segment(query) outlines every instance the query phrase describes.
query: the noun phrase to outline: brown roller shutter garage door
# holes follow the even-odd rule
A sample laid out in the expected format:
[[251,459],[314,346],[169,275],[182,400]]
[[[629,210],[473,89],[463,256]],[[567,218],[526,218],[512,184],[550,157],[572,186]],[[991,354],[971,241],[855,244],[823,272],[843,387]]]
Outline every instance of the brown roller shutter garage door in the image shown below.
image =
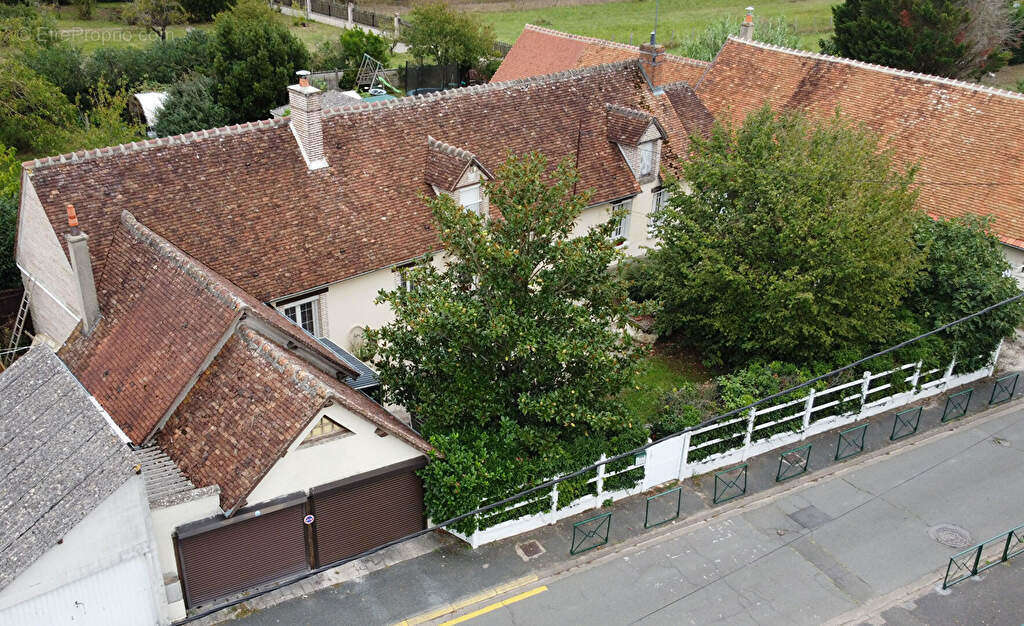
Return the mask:
[[360,553],[424,528],[423,495],[422,483],[414,472],[426,465],[426,458],[420,458],[394,465],[312,490],[312,505],[315,516],[314,529],[318,565],[325,565]]
[[292,574],[307,571],[309,567],[304,531],[305,497],[291,497],[285,501],[263,505],[258,509],[242,510],[229,520],[213,520],[185,525],[177,530],[177,544],[179,564],[186,603],[189,608]]

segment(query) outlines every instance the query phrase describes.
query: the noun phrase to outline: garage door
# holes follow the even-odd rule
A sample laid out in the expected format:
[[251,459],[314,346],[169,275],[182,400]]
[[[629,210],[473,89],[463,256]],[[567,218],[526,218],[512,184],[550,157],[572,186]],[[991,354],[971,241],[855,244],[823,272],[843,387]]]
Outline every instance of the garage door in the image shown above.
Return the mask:
[[305,497],[261,506],[258,510],[241,511],[228,520],[217,520],[190,524],[178,529],[177,544],[183,586],[187,606],[194,607],[291,574],[307,571],[309,567],[304,530]]
[[423,497],[422,483],[414,472],[425,465],[426,461],[423,457],[411,461],[389,466],[380,470],[314,489],[311,496],[315,521],[313,525],[318,565],[324,565],[356,555],[390,541],[424,528]]

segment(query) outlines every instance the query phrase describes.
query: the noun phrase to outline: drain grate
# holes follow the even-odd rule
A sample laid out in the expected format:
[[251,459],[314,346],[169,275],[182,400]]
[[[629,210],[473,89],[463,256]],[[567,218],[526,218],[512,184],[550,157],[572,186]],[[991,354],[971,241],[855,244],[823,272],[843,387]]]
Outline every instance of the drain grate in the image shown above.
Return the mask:
[[545,553],[545,550],[537,540],[528,541],[516,544],[515,549],[523,560],[529,560]]
[[952,548],[965,548],[971,545],[971,536],[968,531],[958,526],[950,524],[939,524],[928,529],[928,533],[931,538],[939,543]]

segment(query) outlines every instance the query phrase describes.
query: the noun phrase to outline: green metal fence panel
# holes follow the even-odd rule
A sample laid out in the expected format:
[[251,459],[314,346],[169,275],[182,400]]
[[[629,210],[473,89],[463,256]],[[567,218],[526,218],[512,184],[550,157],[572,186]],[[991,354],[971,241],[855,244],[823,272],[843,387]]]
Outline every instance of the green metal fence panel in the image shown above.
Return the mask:
[[746,463],[714,473],[714,479],[715,477],[713,503],[717,504],[725,502],[745,494],[747,487],[747,475],[748,465]]
[[973,387],[950,395],[945,406],[941,420],[941,422],[945,422],[960,418],[966,415],[973,393]]
[[[652,528],[672,521],[679,518],[681,510],[681,504],[682,486],[648,497],[645,504],[645,511],[644,528]],[[673,514],[661,518],[657,521],[651,521],[651,509],[652,503],[666,503],[668,512]],[[673,506],[672,500],[673,494],[675,497],[675,501]],[[674,513],[672,513],[672,505],[674,508]]]
[[607,544],[609,539],[611,512],[607,512],[573,524],[573,534],[570,552],[572,556]]
[[839,461],[856,455],[864,451],[866,429],[869,424],[865,423],[839,432],[834,460]]
[[812,444],[805,445],[780,453],[776,482],[781,482],[800,475],[807,471]]
[[1009,401],[1013,397],[1020,373],[1014,373],[996,379],[991,394],[989,404],[990,406]]
[[915,434],[918,428],[922,411],[922,407],[916,407],[901,411],[895,414],[891,433],[890,440],[893,441]]
[[1018,555],[1024,554],[1024,524],[956,554],[951,556],[943,582],[943,590]]
[[977,567],[980,554],[980,546],[975,546],[954,555],[950,558],[943,584],[943,589],[974,576],[977,572]]
[[1024,553],[1024,524],[1008,532],[1004,549],[1003,558],[1004,561]]

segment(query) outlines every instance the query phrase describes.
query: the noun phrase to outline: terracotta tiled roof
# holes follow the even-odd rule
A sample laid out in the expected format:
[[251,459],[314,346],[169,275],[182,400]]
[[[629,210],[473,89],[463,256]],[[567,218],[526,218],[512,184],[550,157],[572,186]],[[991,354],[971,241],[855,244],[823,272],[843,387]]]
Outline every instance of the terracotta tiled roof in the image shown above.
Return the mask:
[[714,118],[690,86],[685,83],[674,83],[663,88],[688,135],[697,135],[708,136],[714,124]]
[[[492,78],[492,82],[500,82],[553,73],[570,69],[588,67],[619,61],[639,58],[639,47],[600,39],[575,35],[527,24]],[[684,81],[692,85],[698,80],[707,66],[707,62],[666,53],[663,75],[667,83]]]
[[864,123],[891,145],[901,166],[919,163],[920,207],[933,217],[953,217],[971,213],[995,216],[994,230],[1006,244],[1019,246],[1024,238],[1024,137],[1024,95],[963,82],[887,68],[855,61],[730,38],[695,89],[697,94],[717,119],[739,120],[768,102],[776,109],[801,109],[818,118],[833,116],[838,108],[845,117]]
[[475,155],[467,151],[445,143],[428,136],[427,141],[428,148],[426,157],[425,174],[425,181],[445,191],[453,191],[470,165],[475,163],[490,177],[490,172],[480,164]]
[[624,145],[635,146],[639,144],[642,137],[652,123],[657,125],[664,139],[664,133],[657,121],[650,113],[610,104],[606,106],[608,118],[607,124],[609,140]]
[[666,98],[653,96],[635,60],[508,83],[476,86],[417,97],[343,107],[327,111],[323,121],[325,154],[330,167],[309,171],[285,118],[29,162],[24,165],[56,232],[66,229],[66,203],[75,204],[83,232],[89,233],[93,267],[100,274],[122,210],[128,210],[151,229],[261,301],[283,297],[435,251],[440,248],[422,195],[431,191],[425,176],[429,135],[474,154],[484,166],[493,169],[504,161],[508,152],[542,151],[553,163],[579,154],[580,189],[594,189],[594,202],[618,199],[640,191],[624,159],[606,138],[606,102],[652,112],[670,136],[664,153],[685,153],[687,137],[675,110]]
[[221,507],[227,514],[244,505],[247,496],[322,409],[329,404],[337,403],[372,421],[425,453],[431,449],[427,443],[366,396],[308,366],[304,362],[254,330],[243,326],[236,330],[158,435],[157,442],[193,483],[200,487],[215,485],[220,487]]
[[130,214],[124,213],[110,244],[103,274],[97,285],[102,317],[98,325],[88,337],[76,330],[61,352],[61,356],[85,387],[93,394],[135,444],[144,442],[198,373],[237,320],[247,317],[263,321],[284,337],[348,373],[355,373],[349,366],[270,307],[255,300],[138,223]]

